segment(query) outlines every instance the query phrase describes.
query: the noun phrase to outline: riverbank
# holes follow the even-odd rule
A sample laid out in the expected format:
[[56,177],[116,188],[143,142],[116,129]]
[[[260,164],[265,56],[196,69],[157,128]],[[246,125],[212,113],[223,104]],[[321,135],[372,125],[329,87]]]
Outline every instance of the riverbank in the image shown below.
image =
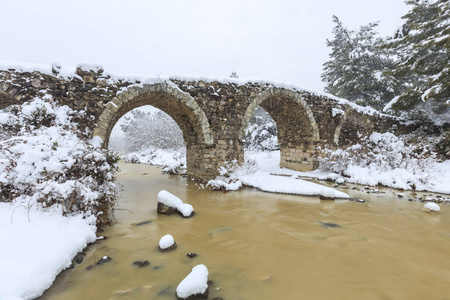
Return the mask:
[[91,217],[83,219],[81,215],[69,217],[62,216],[60,208],[54,207],[43,211],[34,207],[28,208],[24,205],[0,203],[0,238],[1,242],[0,253],[0,300],[11,300],[35,299],[51,286],[57,275],[62,271],[70,266],[74,256],[88,245],[96,240],[96,233],[95,218]]
[[279,167],[280,155],[279,151],[271,152],[252,152],[246,153],[246,159],[256,162],[259,172],[267,173],[277,175],[282,175],[300,178],[313,178],[321,180],[330,180],[340,184],[349,183],[361,185],[366,185],[374,187],[378,185],[401,190],[413,190],[425,192],[430,192],[446,194],[450,194],[450,159],[443,162],[433,162],[427,165],[424,171],[420,171],[412,172],[406,169],[399,168],[392,170],[385,170],[379,169],[369,166],[365,167],[351,166],[347,167],[349,175],[326,172],[324,168],[308,172],[301,172]]

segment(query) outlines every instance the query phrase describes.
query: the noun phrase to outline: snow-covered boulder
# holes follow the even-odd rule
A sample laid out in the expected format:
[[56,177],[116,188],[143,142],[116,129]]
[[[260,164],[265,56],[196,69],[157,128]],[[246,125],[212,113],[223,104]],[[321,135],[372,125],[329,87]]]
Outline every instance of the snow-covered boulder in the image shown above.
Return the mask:
[[323,188],[320,193],[319,199],[320,198],[322,200],[335,200],[335,191],[333,189],[329,188]]
[[438,204],[431,202],[429,202],[425,204],[422,210],[429,213],[439,213],[440,211],[440,206]]
[[163,190],[158,193],[157,197],[158,203],[157,209],[157,213],[170,215],[174,213],[178,213],[182,216],[186,218],[192,217],[194,214],[194,210],[192,205],[185,203],[180,199],[167,191]]
[[208,282],[208,274],[209,276],[208,270],[206,266],[202,264],[192,267],[192,271],[181,281],[176,290],[177,299],[182,299],[207,298],[209,290],[207,282]]
[[177,247],[177,245],[172,235],[168,234],[167,234],[160,239],[159,244],[159,251],[164,252],[170,251],[176,249]]

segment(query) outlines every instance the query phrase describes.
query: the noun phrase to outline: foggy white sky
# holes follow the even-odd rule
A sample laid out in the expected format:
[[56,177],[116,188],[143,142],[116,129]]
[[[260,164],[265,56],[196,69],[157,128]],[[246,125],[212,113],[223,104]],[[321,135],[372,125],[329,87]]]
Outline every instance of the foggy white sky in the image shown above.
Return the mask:
[[403,22],[401,18],[409,9],[402,0],[282,0],[263,1],[251,0],[180,0],[176,1],[164,0],[109,0],[105,1],[89,0],[64,1],[59,0],[3,0],[0,21],[0,60],[50,64],[57,63],[66,66],[74,66],[84,63],[103,65],[107,72],[152,75],[188,75],[214,77],[226,77],[235,70],[241,78],[256,78],[291,83],[311,89],[320,91],[324,88],[320,78],[323,63],[327,61],[329,50],[326,46],[325,38],[332,38],[332,14],[337,15],[348,28],[355,29],[372,21],[381,21],[378,31],[384,36],[392,34]]

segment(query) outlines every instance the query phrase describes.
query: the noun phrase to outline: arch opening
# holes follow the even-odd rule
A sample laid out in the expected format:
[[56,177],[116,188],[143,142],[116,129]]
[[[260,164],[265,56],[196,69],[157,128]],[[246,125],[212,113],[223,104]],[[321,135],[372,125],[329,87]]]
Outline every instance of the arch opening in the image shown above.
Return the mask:
[[130,111],[120,118],[113,128],[110,136],[108,148],[120,153],[126,162],[144,163],[163,166],[166,172],[171,173],[179,173],[186,169],[186,147],[182,131],[176,122],[166,113],[152,106],[146,105]]
[[[250,162],[254,161],[258,162],[264,160],[266,165],[274,166],[278,166],[280,162],[278,139],[278,132],[276,123],[269,113],[260,106],[258,106],[255,110],[249,122],[246,132],[246,136],[244,146],[244,154],[245,160]],[[261,168],[261,164],[259,164]]]
[[277,129],[277,140],[280,151],[280,166],[296,170],[303,171],[311,170],[317,167],[316,146],[319,140],[319,131],[311,110],[307,103],[295,92],[291,90],[273,88],[262,93],[254,99],[247,109],[243,123],[244,128],[247,128],[253,114],[259,106],[267,112],[272,117]]
[[146,105],[150,105],[161,110],[168,115],[174,120],[181,130],[186,147],[186,157],[187,173],[192,177],[202,180],[203,177],[211,177],[211,170],[204,170],[202,166],[202,159],[206,148],[210,147],[213,143],[213,136],[210,129],[209,123],[203,111],[195,100],[187,94],[179,91],[176,87],[172,87],[165,83],[160,83],[156,84],[145,84],[141,86],[134,86],[119,95],[107,104],[99,119],[97,126],[94,130],[94,136],[98,136],[102,139],[104,148],[108,146],[111,133],[114,126],[120,118],[133,109]]

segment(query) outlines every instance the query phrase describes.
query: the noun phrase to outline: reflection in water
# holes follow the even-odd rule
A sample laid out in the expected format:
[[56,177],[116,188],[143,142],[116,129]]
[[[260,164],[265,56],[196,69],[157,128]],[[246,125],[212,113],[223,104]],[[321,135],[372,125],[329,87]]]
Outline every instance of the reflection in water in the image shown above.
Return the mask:
[[[212,282],[209,298],[220,297],[228,299],[450,299],[450,261],[448,257],[450,250],[450,206],[441,205],[441,215],[432,215],[422,212],[423,203],[395,199],[394,191],[386,189],[383,195],[344,190],[352,196],[365,199],[366,203],[347,201],[322,201],[317,198],[270,194],[247,189],[239,192],[221,193],[201,189],[193,182],[179,176],[160,175],[160,169],[144,165],[122,164],[119,179],[125,190],[117,212],[117,223],[103,233],[108,239],[90,247],[83,262],[60,278],[43,299],[174,299],[176,287],[195,265],[202,263],[208,267]],[[177,215],[156,215],[156,195],[163,188],[194,206],[196,213],[193,218],[185,219]],[[172,252],[160,253],[157,249],[159,239],[170,232],[179,246]],[[106,255],[112,257],[112,261],[87,271],[87,267]],[[132,264],[138,260],[149,260],[150,266],[140,268]],[[199,255],[193,258],[186,256],[190,251]]]
[[333,200],[320,200],[321,209],[322,208],[326,210],[330,210],[335,208],[335,202],[337,201]]

